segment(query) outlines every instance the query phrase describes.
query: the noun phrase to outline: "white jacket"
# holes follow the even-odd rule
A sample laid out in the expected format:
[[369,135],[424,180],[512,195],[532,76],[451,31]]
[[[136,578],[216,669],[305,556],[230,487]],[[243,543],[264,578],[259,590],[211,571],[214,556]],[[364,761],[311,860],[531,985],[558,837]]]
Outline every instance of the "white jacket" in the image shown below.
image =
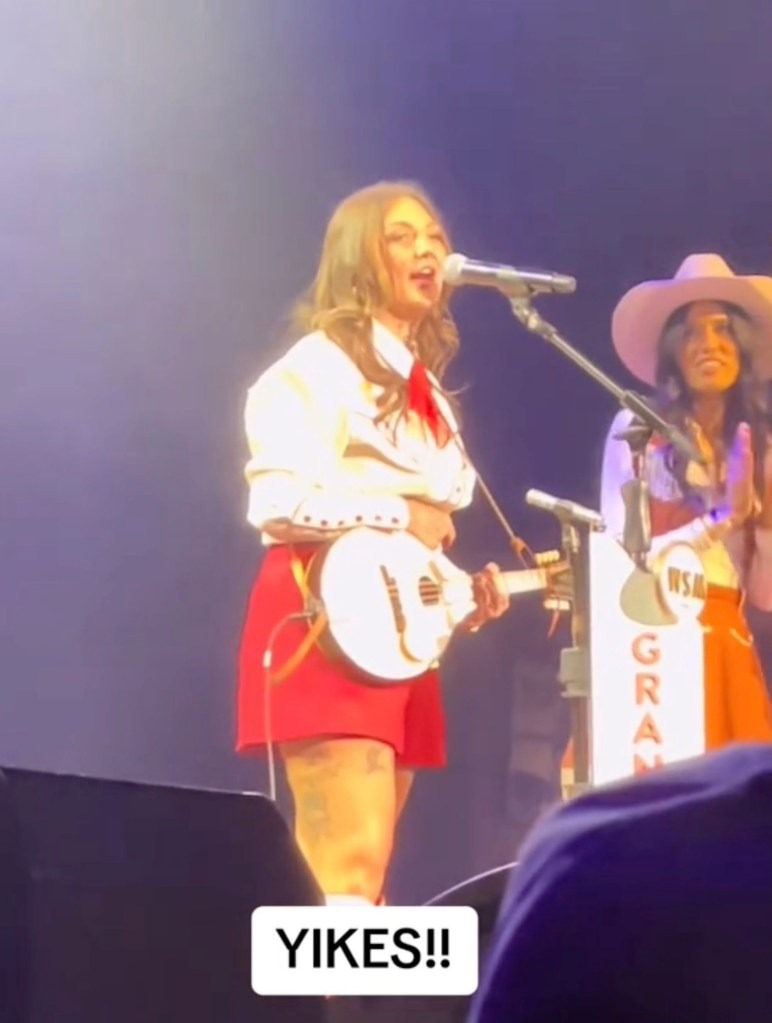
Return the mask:
[[[438,390],[434,394],[454,436],[442,449],[414,414],[376,423],[376,400],[381,389],[368,381],[345,353],[321,331],[304,336],[262,374],[248,392],[245,413],[245,428],[251,456],[244,471],[249,485],[248,521],[262,532],[265,545],[274,542],[264,530],[265,524],[277,520],[302,528],[327,530],[331,535],[358,525],[397,529],[406,527],[409,517],[405,497],[413,497],[459,509],[470,504],[476,478],[457,433],[457,424],[449,405]],[[407,380],[414,360],[408,348],[377,321],[373,329],[373,342],[380,357]]]

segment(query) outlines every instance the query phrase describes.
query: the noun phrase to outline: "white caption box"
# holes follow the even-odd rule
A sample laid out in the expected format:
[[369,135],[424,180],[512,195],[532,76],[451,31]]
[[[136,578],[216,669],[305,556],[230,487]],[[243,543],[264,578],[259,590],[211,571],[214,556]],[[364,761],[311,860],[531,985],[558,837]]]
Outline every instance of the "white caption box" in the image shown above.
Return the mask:
[[469,907],[334,906],[316,907],[260,907],[252,913],[252,988],[259,995],[472,995],[478,986],[479,919],[476,910]]

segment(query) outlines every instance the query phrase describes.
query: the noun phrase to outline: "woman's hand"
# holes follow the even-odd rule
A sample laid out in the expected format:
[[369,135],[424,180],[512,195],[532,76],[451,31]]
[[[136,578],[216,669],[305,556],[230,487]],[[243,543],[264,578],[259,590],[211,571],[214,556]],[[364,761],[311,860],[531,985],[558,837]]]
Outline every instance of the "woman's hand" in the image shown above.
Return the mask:
[[492,620],[500,617],[508,610],[510,603],[509,597],[504,585],[499,567],[494,563],[489,563],[482,571],[472,574],[473,593],[477,608],[462,624],[462,628],[467,631],[476,631],[483,625]]
[[406,499],[409,511],[409,519],[407,531],[414,535],[431,550],[441,548],[446,549],[451,547],[456,537],[456,532],[449,512],[438,507],[412,498]]
[[727,457],[726,499],[724,510],[734,527],[742,525],[756,510],[756,498],[753,479],[754,469],[754,460],[750,428],[747,423],[740,423]]

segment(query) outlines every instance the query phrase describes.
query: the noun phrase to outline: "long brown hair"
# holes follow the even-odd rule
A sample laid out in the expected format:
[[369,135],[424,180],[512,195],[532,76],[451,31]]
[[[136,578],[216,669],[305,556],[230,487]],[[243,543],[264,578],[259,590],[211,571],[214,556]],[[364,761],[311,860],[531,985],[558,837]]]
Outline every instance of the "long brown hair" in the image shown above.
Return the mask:
[[[378,401],[379,419],[405,408],[406,381],[378,357],[372,342],[372,322],[377,309],[389,308],[393,300],[394,287],[386,260],[384,221],[390,207],[399,199],[412,198],[421,204],[441,226],[449,249],[448,235],[436,206],[420,186],[410,181],[383,181],[354,192],[339,204],[328,223],[316,275],[310,287],[294,308],[292,316],[295,329],[305,333],[320,330],[348,354],[366,378],[383,389]],[[448,309],[449,289],[444,285],[439,303],[417,326],[414,338],[415,354],[440,381],[459,348],[458,330]]]

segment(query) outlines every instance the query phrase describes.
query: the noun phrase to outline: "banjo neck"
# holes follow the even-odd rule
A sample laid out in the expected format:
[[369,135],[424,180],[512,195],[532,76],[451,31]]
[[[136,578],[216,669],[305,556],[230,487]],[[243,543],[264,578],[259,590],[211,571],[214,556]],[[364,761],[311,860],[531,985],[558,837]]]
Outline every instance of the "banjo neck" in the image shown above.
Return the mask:
[[529,569],[504,571],[500,575],[502,585],[508,595],[513,596],[523,593],[534,592],[550,588],[552,576],[548,568],[533,568]]

